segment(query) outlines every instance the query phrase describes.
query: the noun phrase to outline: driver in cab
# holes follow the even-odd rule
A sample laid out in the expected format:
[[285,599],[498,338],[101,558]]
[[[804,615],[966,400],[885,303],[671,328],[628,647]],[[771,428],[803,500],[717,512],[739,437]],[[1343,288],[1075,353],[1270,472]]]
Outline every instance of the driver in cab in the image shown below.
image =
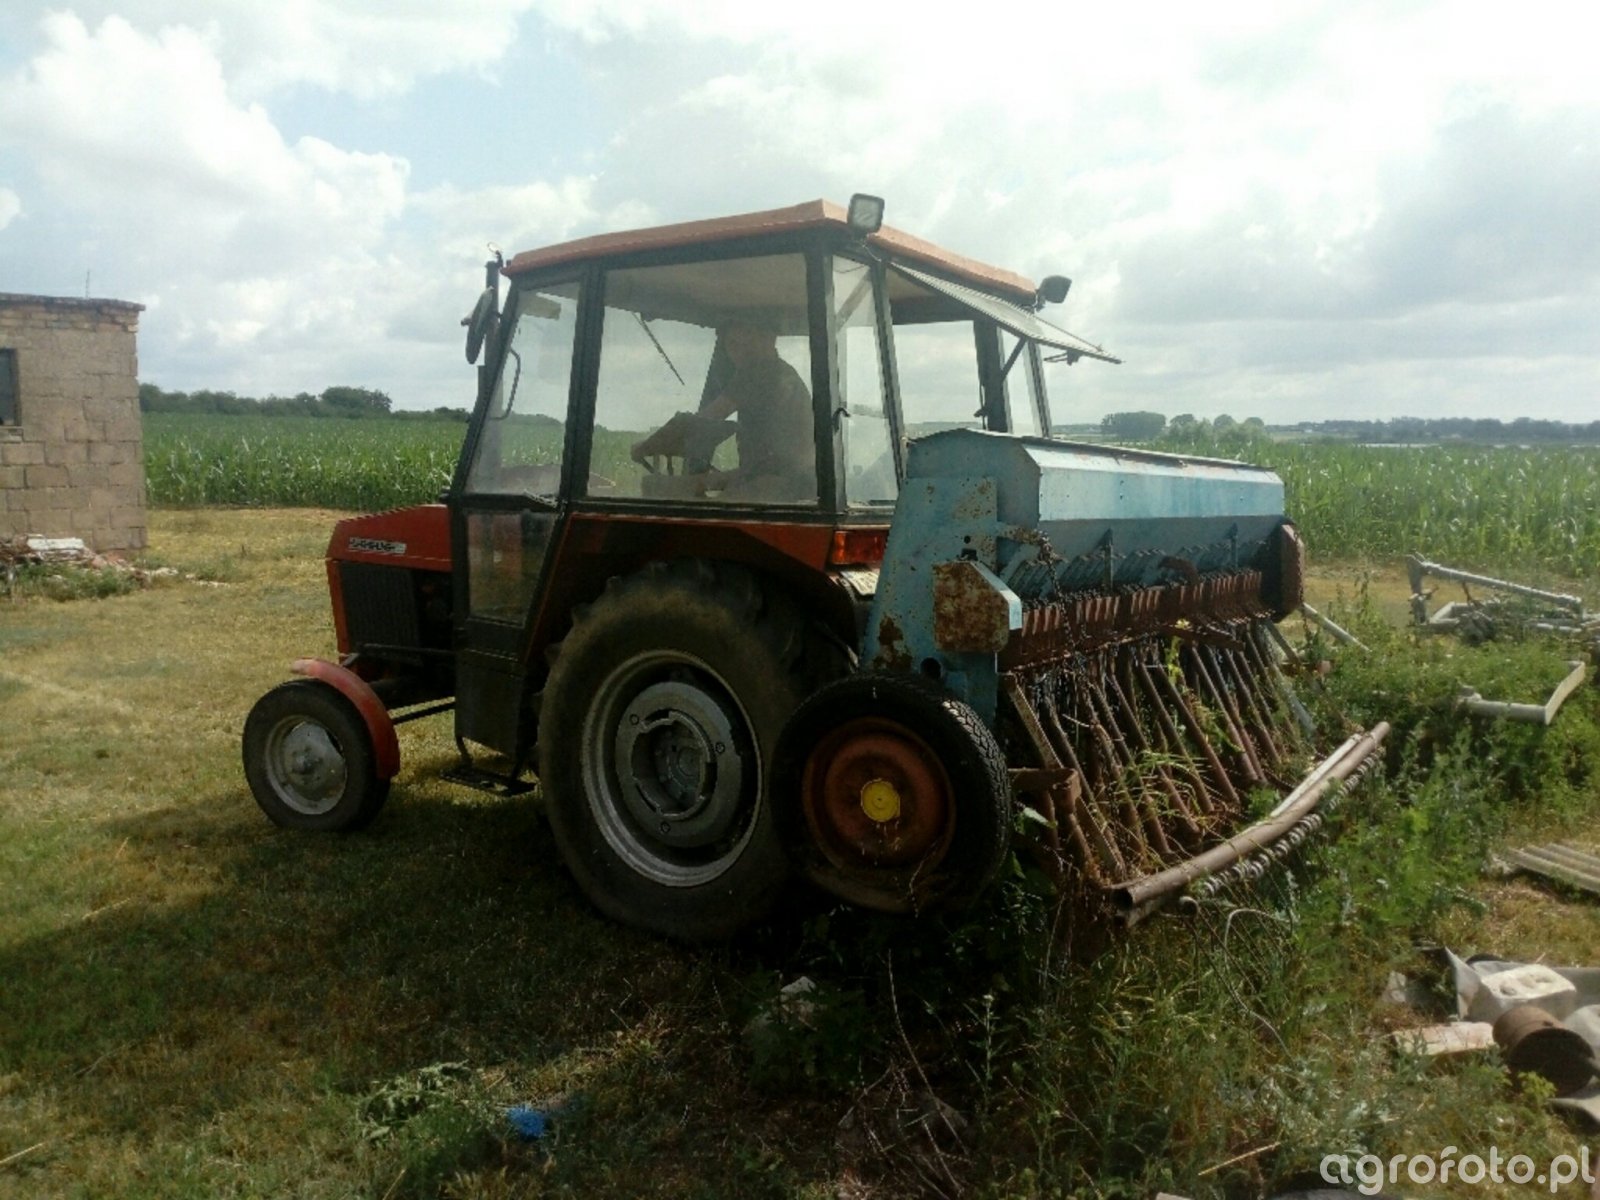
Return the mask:
[[[721,372],[713,362],[712,378],[697,415],[682,414],[632,447],[632,458],[641,463],[653,455],[683,455],[697,495],[718,490],[724,499],[785,502],[816,499],[815,434],[810,394],[797,370],[777,353],[775,332],[736,323],[719,330],[719,347],[727,363]],[[735,438],[738,466],[731,472],[710,467],[711,451],[731,433]]]

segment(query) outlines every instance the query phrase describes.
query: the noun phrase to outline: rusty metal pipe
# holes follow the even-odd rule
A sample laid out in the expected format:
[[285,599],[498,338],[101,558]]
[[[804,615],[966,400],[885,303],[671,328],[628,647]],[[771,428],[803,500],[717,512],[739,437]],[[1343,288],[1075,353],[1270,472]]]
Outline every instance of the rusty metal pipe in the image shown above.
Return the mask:
[[1329,789],[1361,768],[1380,746],[1391,729],[1387,722],[1380,722],[1369,731],[1343,746],[1316,769],[1322,775],[1301,793],[1293,804],[1207,851],[1169,869],[1133,880],[1113,890],[1113,903],[1124,912],[1143,908],[1153,901],[1177,893],[1197,881],[1230,866],[1249,855],[1265,850],[1316,809]]
[[[1335,791],[1328,793],[1317,810],[1306,814],[1278,840],[1262,851],[1247,855],[1231,866],[1199,880],[1185,892],[1185,899],[1213,896],[1233,883],[1259,879],[1273,864],[1283,861],[1301,844],[1321,829],[1326,815],[1337,809],[1343,793]],[[1358,765],[1343,782],[1347,791],[1359,783],[1379,760],[1374,754]],[[1159,897],[1152,905],[1159,907],[1164,901]]]

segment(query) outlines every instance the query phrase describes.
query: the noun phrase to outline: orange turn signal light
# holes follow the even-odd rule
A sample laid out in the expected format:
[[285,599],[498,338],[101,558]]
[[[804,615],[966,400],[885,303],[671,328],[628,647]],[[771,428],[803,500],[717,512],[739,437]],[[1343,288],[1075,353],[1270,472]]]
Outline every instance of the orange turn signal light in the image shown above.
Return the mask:
[[888,535],[888,529],[877,528],[873,529],[841,529],[835,531],[829,558],[830,566],[874,565],[881,563],[885,555]]

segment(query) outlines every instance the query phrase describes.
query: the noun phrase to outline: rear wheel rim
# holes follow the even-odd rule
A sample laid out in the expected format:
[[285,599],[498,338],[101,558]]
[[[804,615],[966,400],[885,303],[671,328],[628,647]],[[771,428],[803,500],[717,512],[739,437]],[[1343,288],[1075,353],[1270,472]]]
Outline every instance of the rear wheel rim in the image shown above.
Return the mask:
[[580,760],[585,796],[593,820],[613,853],[635,874],[667,887],[694,887],[718,878],[740,858],[754,831],[760,805],[761,760],[750,720],[724,679],[703,660],[680,651],[658,650],[636,655],[614,668],[600,683],[582,726]]
[[282,718],[272,727],[265,741],[264,763],[267,779],[274,795],[289,809],[304,816],[322,816],[334,809],[344,795],[348,779],[348,765],[343,748],[327,727],[303,714]]

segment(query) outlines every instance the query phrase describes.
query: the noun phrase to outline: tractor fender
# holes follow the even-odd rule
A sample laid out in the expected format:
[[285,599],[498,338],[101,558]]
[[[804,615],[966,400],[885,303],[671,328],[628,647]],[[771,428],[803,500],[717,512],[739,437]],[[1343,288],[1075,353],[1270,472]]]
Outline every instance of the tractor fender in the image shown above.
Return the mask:
[[291,663],[291,671],[295,674],[312,678],[331,686],[350,702],[368,729],[373,748],[375,773],[380,780],[390,780],[398,773],[400,756],[397,734],[387,709],[370,684],[348,668],[323,659],[313,658],[300,658]]

